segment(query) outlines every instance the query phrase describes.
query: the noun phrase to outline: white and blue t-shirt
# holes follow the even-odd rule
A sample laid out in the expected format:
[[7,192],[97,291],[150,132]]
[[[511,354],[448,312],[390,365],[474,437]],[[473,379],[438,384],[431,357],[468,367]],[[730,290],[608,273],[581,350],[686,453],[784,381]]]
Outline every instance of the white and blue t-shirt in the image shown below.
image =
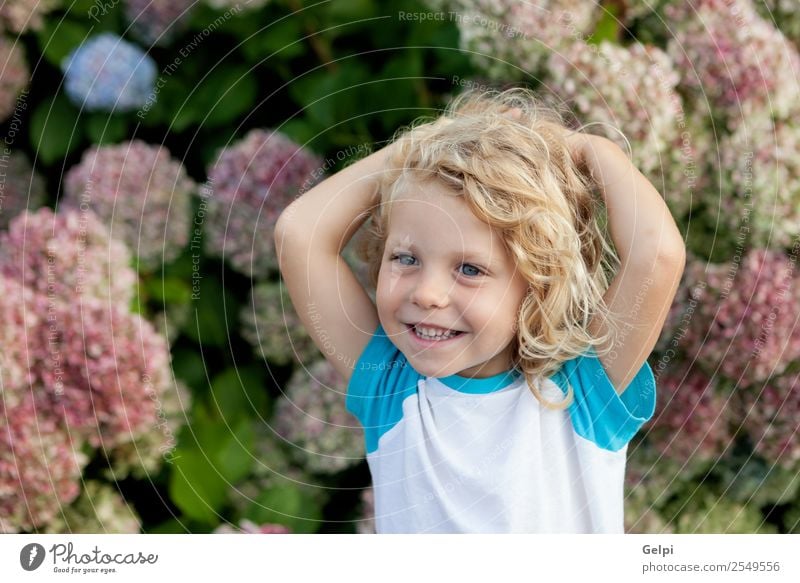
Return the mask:
[[426,377],[416,372],[379,326],[358,361],[347,389],[346,406],[364,426],[367,458],[373,481],[377,533],[623,533],[623,490],[627,443],[655,411],[655,380],[649,364],[645,363],[621,396],[617,394],[593,348],[566,363],[538,387],[546,399],[556,402],[564,398],[569,380],[574,390],[574,401],[567,409],[551,410],[541,406],[517,369],[486,378],[469,378],[456,375],[440,378]]

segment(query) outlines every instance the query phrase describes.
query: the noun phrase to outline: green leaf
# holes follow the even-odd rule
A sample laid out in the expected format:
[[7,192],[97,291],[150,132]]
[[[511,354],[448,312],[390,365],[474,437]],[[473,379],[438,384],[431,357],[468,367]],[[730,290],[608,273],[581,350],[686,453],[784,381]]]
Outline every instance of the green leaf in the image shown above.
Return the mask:
[[191,289],[189,284],[186,280],[176,277],[167,276],[163,278],[155,277],[148,278],[145,283],[148,294],[153,298],[164,304],[187,304],[191,299]]
[[282,524],[291,528],[293,533],[314,533],[318,531],[322,521],[322,510],[318,502],[303,492],[300,488],[294,485],[273,487],[263,491],[246,512],[246,517],[258,524]]
[[212,408],[217,409],[222,418],[229,423],[241,418],[249,419],[258,414],[265,417],[267,399],[263,388],[266,382],[261,367],[253,366],[229,368],[213,378],[211,385],[211,393],[209,397],[212,401]]
[[123,117],[116,115],[109,115],[106,113],[89,113],[86,117],[86,133],[90,141],[97,145],[104,144],[111,144],[120,142],[127,136],[128,128],[127,120]]
[[62,20],[45,18],[43,26],[37,33],[37,42],[46,60],[60,69],[62,60],[87,39],[91,32],[90,28],[83,23],[77,23],[67,19]]
[[[205,367],[202,356],[197,351],[184,348],[173,348],[172,362],[172,366],[176,376],[186,382],[195,396],[205,393],[205,391],[200,389],[209,386],[206,377]],[[194,318],[192,314],[191,322],[194,326]]]
[[58,95],[39,104],[32,115],[30,127],[30,138],[33,148],[38,152],[38,156],[45,165],[49,165],[64,157],[79,145],[83,136],[83,129],[78,118],[78,113],[63,96]]
[[[285,60],[300,56],[307,52],[307,40],[301,40],[304,35],[298,18],[290,16],[273,23],[266,27],[253,33],[241,46],[241,50],[250,62],[260,63],[275,53],[271,58],[273,61],[279,59]],[[270,65],[269,61],[265,63]]]
[[256,99],[258,88],[255,80],[246,67],[227,67],[218,66],[204,79],[193,93],[182,103],[173,120],[173,129],[179,132],[194,124],[201,124],[205,127],[217,127],[227,124],[252,107]]
[[219,447],[215,452],[215,460],[220,471],[227,480],[231,483],[241,480],[248,476],[252,468],[255,459],[251,452],[254,444],[254,433],[249,420],[242,420],[236,428],[234,434],[228,434],[227,438],[220,442]]
[[228,487],[224,479],[201,451],[193,448],[178,448],[174,454],[168,489],[172,501],[188,516],[204,523],[215,524],[218,520],[217,514],[221,509],[225,502]]
[[[237,326],[238,303],[232,293],[224,289],[216,278],[203,278],[196,293],[192,297],[198,320],[193,313],[183,333],[201,345],[222,346],[226,344],[229,332],[228,325]],[[233,334],[237,330],[231,330]]]
[[608,5],[606,10],[602,11],[602,16],[598,22],[592,35],[588,40],[589,44],[598,45],[604,41],[609,41],[613,43],[618,42],[620,30],[620,22],[617,17],[618,9],[612,5]]

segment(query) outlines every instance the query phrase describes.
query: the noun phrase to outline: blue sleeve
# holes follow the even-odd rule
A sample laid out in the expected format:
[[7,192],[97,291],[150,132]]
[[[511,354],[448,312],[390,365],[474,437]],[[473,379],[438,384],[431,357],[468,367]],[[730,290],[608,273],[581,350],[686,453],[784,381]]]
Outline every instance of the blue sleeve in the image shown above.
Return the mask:
[[347,388],[345,402],[346,409],[355,415],[364,428],[367,454],[377,450],[379,438],[402,419],[402,403],[404,399],[416,393],[419,379],[424,378],[410,365],[405,357],[387,336],[380,323],[373,336],[357,362]]
[[575,432],[606,450],[618,451],[626,445],[645,422],[651,418],[655,410],[656,394],[655,379],[650,366],[646,361],[621,395],[617,393],[592,346],[584,354],[566,362],[551,378],[566,394],[568,388],[567,381],[573,387],[574,399],[569,408],[571,418]]

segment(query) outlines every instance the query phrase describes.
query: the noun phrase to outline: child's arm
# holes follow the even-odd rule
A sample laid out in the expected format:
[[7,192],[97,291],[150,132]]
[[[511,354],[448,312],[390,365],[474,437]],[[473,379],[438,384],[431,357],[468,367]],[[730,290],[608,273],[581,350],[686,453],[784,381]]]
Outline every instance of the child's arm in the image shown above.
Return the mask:
[[[607,374],[619,394],[623,392],[643,364],[657,342],[678,287],[685,264],[685,249],[682,237],[660,194],[646,178],[636,169],[622,150],[608,139],[574,132],[567,138],[575,159],[584,164],[603,193],[611,235],[621,261],[620,270],[604,295],[604,300],[614,314],[620,317],[622,326],[612,352],[599,358]],[[604,334],[606,323],[595,317],[589,324],[589,332],[595,335]]]
[[339,253],[369,215],[368,210],[376,204],[377,180],[384,166],[388,148],[384,148],[349,166],[310,189],[286,208],[277,221],[275,232],[275,241],[280,271],[297,313],[314,342],[339,373],[348,381],[357,361],[373,334],[379,322],[375,306]]

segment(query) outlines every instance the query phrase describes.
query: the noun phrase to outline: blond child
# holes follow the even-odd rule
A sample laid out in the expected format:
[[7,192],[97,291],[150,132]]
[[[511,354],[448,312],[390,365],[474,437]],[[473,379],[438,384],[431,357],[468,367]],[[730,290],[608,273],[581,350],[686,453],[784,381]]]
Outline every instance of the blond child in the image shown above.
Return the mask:
[[[298,314],[325,356],[348,382],[345,405],[364,425],[368,463],[373,480],[377,533],[622,532],[625,457],[628,442],[655,411],[655,380],[646,359],[655,345],[684,269],[685,254],[682,238],[659,193],[611,140],[568,130],[561,114],[524,89],[500,92],[466,92],[454,100],[441,117],[400,131],[393,143],[347,167],[297,198],[279,218],[275,237],[281,272]],[[367,218],[371,220],[361,255],[369,262],[376,303],[361,286],[340,253]],[[617,256],[605,239],[599,223],[602,196]]]

